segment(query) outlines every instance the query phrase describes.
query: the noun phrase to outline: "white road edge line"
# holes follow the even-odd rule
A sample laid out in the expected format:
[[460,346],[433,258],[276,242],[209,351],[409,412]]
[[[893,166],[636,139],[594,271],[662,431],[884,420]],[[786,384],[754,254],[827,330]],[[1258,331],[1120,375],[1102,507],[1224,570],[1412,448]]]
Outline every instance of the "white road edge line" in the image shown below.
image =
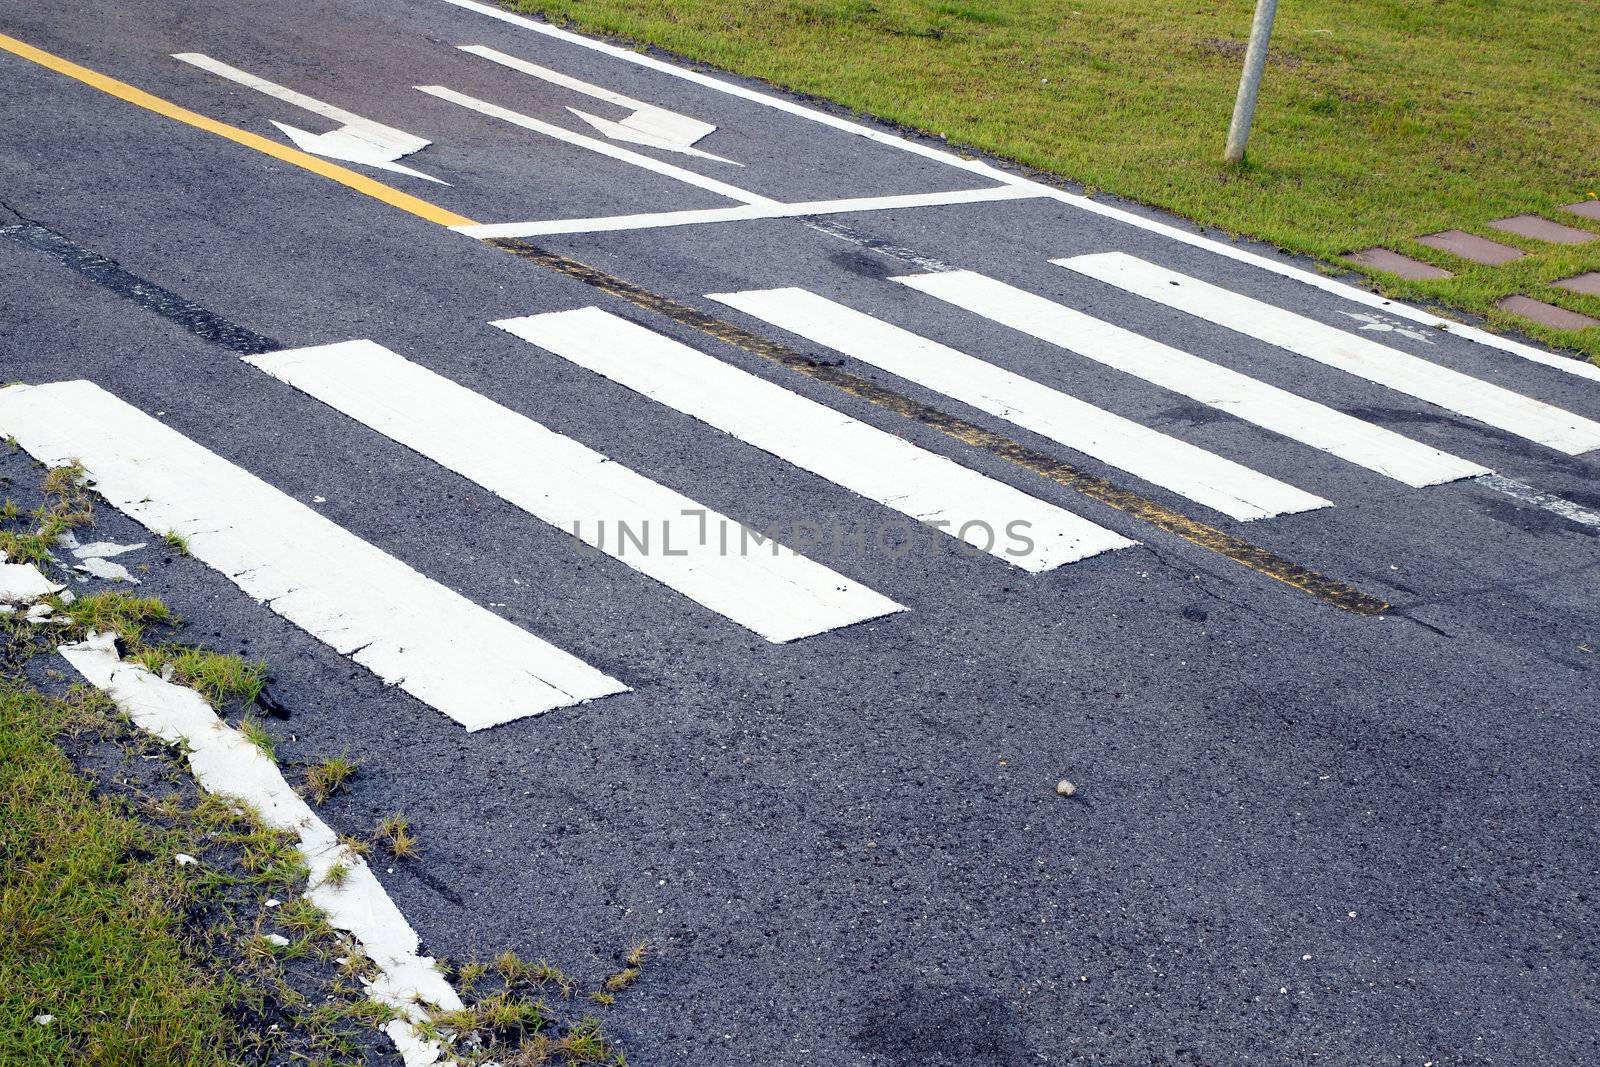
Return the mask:
[[800,288],[708,295],[740,311],[964,403],[1242,521],[1330,507],[1330,502],[1208,451],[983,360]]
[[[495,326],[850,491],[951,536],[1021,569],[1037,573],[1136,543],[1072,513],[679,342],[596,307],[496,321]],[[1031,550],[1017,548],[1023,538],[1032,542]]]
[[[114,633],[90,633],[83,642],[58,646],[58,652],[90,683],[105,692],[138,727],[183,750],[200,789],[246,803],[272,828],[295,835],[309,871],[304,897],[324,912],[330,924],[353,939],[378,970],[377,978],[363,981],[369,998],[403,1015],[382,1027],[401,1053],[407,1067],[425,1067],[439,1062],[443,1052],[439,1042],[423,1038],[415,1026],[428,1020],[424,1004],[446,1012],[464,1007],[449,981],[436,968],[434,958],[421,956],[419,936],[396,906],[364,859],[341,842],[336,832],[315,813],[284,778],[278,766],[241,733],[229,727],[197,691],[164,680],[140,665],[124,662],[117,651]],[[342,877],[329,880],[335,868],[342,868]]]
[[784,218],[816,215],[874,211],[1036,198],[1042,194],[1012,186],[998,186],[991,188],[791,203],[677,211],[579,219],[462,225],[451,227],[456,231],[479,239],[528,237],[561,234],[587,233]]
[[329,646],[473,731],[629,690],[627,686],[438,583],[275,488],[86,380],[39,386],[15,385],[0,390],[0,429],[47,467],[80,461],[102,497],[159,536],[172,532],[187,539],[192,556],[220,571],[246,593]]
[[1074,353],[1415,488],[1441,484],[1489,472],[1485,468],[1249,376],[1133,332],[1037,294],[968,270],[898,277],[892,280]]
[[728,198],[749,205],[773,205],[776,201],[694,172],[522,114],[504,107],[440,86],[419,84],[415,89],[466,108],[552,138]]
[[[248,356],[244,361],[472,481],[519,508],[774,643],[792,641],[906,610],[902,605],[792,550],[723,553],[711,532],[741,524],[585,446],[369,340],[352,341]],[[628,551],[618,525],[643,533],[645,547]]]
[[630,63],[886,145],[1003,183],[1031,189],[1041,196],[1294,280],[1347,300],[1384,311],[1563,372],[1600,382],[1600,366],[1578,359],[1558,355],[1378,295],[1298,266],[1074,193],[1012,174],[979,160],[967,160],[944,149],[935,148],[791,101],[535,20],[520,16],[477,0],[441,0],[449,4]]
[[1600,423],[1393,347],[1122,252],[1110,252],[1053,260],[1058,265],[1122,290],[1499,429],[1573,456],[1600,448]]

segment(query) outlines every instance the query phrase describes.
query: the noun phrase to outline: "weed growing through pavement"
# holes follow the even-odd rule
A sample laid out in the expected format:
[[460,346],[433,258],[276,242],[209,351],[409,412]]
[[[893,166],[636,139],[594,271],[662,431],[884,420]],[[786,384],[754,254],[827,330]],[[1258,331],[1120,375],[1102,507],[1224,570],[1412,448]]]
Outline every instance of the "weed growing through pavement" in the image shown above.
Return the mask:
[[[0,854],[22,859],[0,866],[0,959],[19,961],[18,981],[0,986],[0,1018],[32,1018],[43,1004],[64,1022],[0,1031],[0,1062],[67,1062],[89,1047],[97,1067],[140,1067],[153,1062],[360,1063],[388,1045],[379,1029],[399,1014],[366,996],[377,967],[306,898],[311,871],[293,836],[267,826],[246,803],[197,791],[180,750],[136,729],[104,692],[73,686],[64,698],[44,695],[21,679],[24,662],[95,630],[115,634],[125,658],[197,690],[222,713],[256,702],[265,680],[265,665],[169,641],[182,624],[160,599],[113,590],[89,595],[45,597],[49,619],[29,623],[22,612],[0,618]],[[496,1060],[506,1067],[626,1065],[593,1018],[566,1021],[544,998],[570,1002],[579,984],[546,960],[529,963],[503,952],[493,962],[449,968],[471,1005],[418,1027],[449,1044],[452,1056],[472,1064]],[[49,572],[59,534],[94,521],[94,506],[78,466],[46,475],[47,503],[27,515],[31,530],[6,529],[23,521],[24,509],[9,499],[0,506],[0,548]],[[382,821],[368,839],[340,835],[351,856],[365,856],[376,843],[397,858],[416,857],[419,845],[406,817],[397,814]],[[309,766],[302,788],[318,803],[347,788],[358,766],[341,755]],[[92,782],[64,752],[122,761]],[[72,935],[13,951],[15,937],[53,924]],[[273,738],[251,713],[237,727],[268,756]],[[324,884],[341,885],[353,868],[337,862],[324,874]],[[68,943],[93,947],[89,957],[51,948]],[[46,669],[45,676],[64,683],[66,674]]]
[[[32,532],[0,529],[0,550],[13,562],[32,563],[41,567],[54,562],[53,549],[61,536],[74,529],[94,525],[94,509],[92,497],[84,484],[86,476],[82,465],[75,463],[49,470],[43,480],[42,489],[45,500],[30,515]],[[21,518],[20,507],[9,498],[0,509],[0,523],[11,526]]]
[[239,732],[269,760],[276,761],[276,755],[273,738],[266,730],[259,720],[252,715],[247,715],[239,724]]
[[372,843],[383,848],[397,859],[408,859],[418,856],[417,839],[412,835],[409,821],[403,814],[398,813],[382,818],[372,832],[371,839]]
[[184,536],[174,531],[170,530],[163,535],[163,542],[177,555],[187,557],[191,555],[189,542]]
[[306,772],[303,787],[303,793],[317,805],[324,804],[329,798],[346,789],[348,784],[358,770],[358,764],[347,756],[328,757],[310,766]]
[[[435,1013],[423,1032],[448,1044],[454,1054],[473,1064],[494,1062],[506,1067],[562,1067],[591,1064],[625,1067],[627,1057],[604,1037],[601,1020],[587,1014],[563,1024],[564,1010],[550,1006],[553,997],[562,1005],[574,1001],[580,983],[544,959],[530,963],[508,949],[486,962],[474,959],[444,964],[444,970],[468,1005],[460,1011]],[[644,964],[646,945],[641,941],[623,956],[624,968],[637,971]],[[615,1003],[615,994],[595,989],[585,999],[604,1007]]]
[[255,702],[265,684],[265,664],[259,661],[247,661],[240,657],[182,645],[162,645],[137,648],[126,656],[150,670],[197,691],[219,710],[229,703],[236,702],[247,705]]

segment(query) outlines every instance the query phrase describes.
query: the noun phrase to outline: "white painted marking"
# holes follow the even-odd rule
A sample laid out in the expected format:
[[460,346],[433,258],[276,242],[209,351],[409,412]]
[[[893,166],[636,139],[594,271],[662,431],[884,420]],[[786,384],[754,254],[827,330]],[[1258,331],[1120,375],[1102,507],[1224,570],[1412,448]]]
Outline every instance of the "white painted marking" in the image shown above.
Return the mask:
[[[903,606],[789,549],[780,554],[723,552],[705,531],[736,527],[736,522],[460,385],[367,340],[244,357],[245,361],[479,484],[504,499],[773,642],[786,642],[904,610]],[[648,537],[649,551],[619,539],[618,523]]]
[[571,107],[567,109],[612,139],[620,140],[739,166],[744,165],[693,147],[695,143],[716,130],[715,125],[647,103],[481,45],[462,45],[460,50],[492,61],[525,74],[627,109],[632,113],[619,122],[600,118]]
[[76,538],[68,531],[59,539],[78,559],[95,558],[110,558],[146,548],[146,543],[122,544],[106,541],[99,541],[84,545],[77,544]]
[[115,582],[123,582],[136,585],[141,583],[126,567],[113,561],[95,557],[89,557],[73,565],[73,569],[103,580]]
[[[230,728],[195,690],[165,681],[139,665],[121,661],[113,633],[90,634],[85,641],[57,649],[86,680],[107,693],[136,726],[183,750],[200,789],[247,803],[272,828],[295,835],[310,874],[304,896],[323,911],[332,926],[354,938],[378,970],[376,978],[365,982],[368,996],[402,1015],[384,1028],[403,1054],[406,1067],[425,1067],[438,1062],[444,1051],[437,1042],[425,1040],[415,1026],[428,1018],[423,1004],[445,1011],[460,1010],[462,1001],[431,957],[420,956],[420,939],[361,856],[351,850],[290,786],[275,763],[239,731]],[[178,854],[178,863],[196,864],[195,858]],[[329,879],[335,867],[343,868],[343,876]]]
[[[1029,571],[1041,571],[1136,543],[1084,519],[685,345],[597,308],[590,308],[497,321],[495,325],[573,362],[728,433],[753,446],[917,520],[944,529],[975,547]],[[1008,525],[1016,522],[1037,547],[1031,552],[1012,556],[1019,546],[1008,537]]]
[[329,158],[411,176],[444,185],[448,183],[410,167],[395,162],[384,150],[375,148],[364,138],[345,127],[319,134],[309,132],[276,120],[271,120],[273,125],[286,135],[301,151]]
[[45,596],[63,590],[65,586],[50,580],[33,564],[3,562],[7,557],[0,552],[0,604],[11,605],[31,602]]
[[320,134],[311,133],[274,120],[273,124],[303,151],[388,171],[410,175],[440,184],[450,184],[394,161],[430,145],[430,141],[366,118],[226,64],[200,53],[177,53],[174,58],[302,109],[343,124],[340,128]]
[[1344,330],[1170,270],[1126,254],[1113,252],[1052,261],[1098,280],[1416,398],[1566,453],[1577,454],[1600,448],[1600,423]]
[[559,234],[615,231],[871,211],[878,211],[1031,198],[1039,194],[1009,187],[820,201],[727,208],[702,209],[580,219],[460,225],[451,228],[475,238],[513,238]]
[[694,172],[542,121],[442,86],[415,86],[417,90],[477,112],[641,168],[746,204],[774,204],[770,199]]
[[39,461],[55,467],[79,459],[106,500],[156,533],[174,532],[187,539],[192,556],[221,571],[247,594],[378,675],[473,730],[628,690],[619,682],[431,580],[257,478],[87,381],[0,388],[0,433],[10,434]]
[[1439,484],[1488,473],[1488,469],[1199,357],[1142,336],[1043,297],[973,272],[955,271],[894,279],[918,290],[1088,358],[1413,487]]
[[1285,261],[1262,254],[1002,170],[980,160],[971,159],[741,85],[512,13],[477,0],[442,0],[448,3],[555,39],[797,117],[1015,187],[1031,190],[1033,194],[1285,277],[1359,304],[1368,306],[1579,377],[1600,382],[1600,367],[1586,360],[1565,357],[1388,299]]
[[107,541],[94,542],[87,545],[80,545],[72,531],[65,531],[57,539],[57,544],[69,551],[79,562],[73,565],[73,569],[103,580],[125,582],[136,585],[141,583],[126,566],[111,561],[113,557],[145,548],[145,543],[123,545]]
[[832,220],[809,220],[804,224],[815,231],[891,258],[895,258],[930,272],[939,272],[960,269],[953,265],[913,249],[871,236],[843,222]]
[[1434,345],[1434,340],[1425,331],[1402,326],[1387,319],[1383,316],[1362,312],[1338,311],[1339,314],[1363,323],[1359,328],[1361,331],[1384,332],[1394,332],[1423,344]]
[[1526,483],[1496,474],[1489,474],[1475,479],[1476,483],[1580,524],[1600,528],[1600,514],[1557,495],[1542,491]]
[[[1247,520],[1331,506],[1329,502],[1216,455],[1007,370],[802,289],[783,289],[710,296],[759,318],[1011,422],[1238,519]],[[963,272],[928,276],[959,278]]]

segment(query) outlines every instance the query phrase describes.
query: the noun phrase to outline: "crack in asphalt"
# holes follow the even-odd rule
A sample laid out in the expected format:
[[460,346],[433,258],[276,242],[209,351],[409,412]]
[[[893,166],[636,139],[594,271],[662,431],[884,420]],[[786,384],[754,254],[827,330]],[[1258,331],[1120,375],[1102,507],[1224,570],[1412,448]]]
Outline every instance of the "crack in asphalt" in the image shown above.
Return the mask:
[[126,270],[115,261],[76,243],[53,229],[27,218],[10,206],[0,202],[5,211],[25,221],[0,227],[0,237],[51,256],[83,277],[127,300],[172,322],[201,339],[240,354],[258,354],[284,348],[280,342],[234,323],[160,286]]

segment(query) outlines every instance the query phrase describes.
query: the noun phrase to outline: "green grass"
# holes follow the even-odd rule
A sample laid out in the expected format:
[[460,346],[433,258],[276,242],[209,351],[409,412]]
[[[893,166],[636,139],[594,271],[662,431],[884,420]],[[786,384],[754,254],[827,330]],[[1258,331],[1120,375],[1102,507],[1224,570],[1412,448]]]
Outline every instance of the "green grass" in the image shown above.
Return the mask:
[[325,758],[307,768],[303,785],[303,793],[316,804],[323,804],[331,797],[344,790],[359,770],[358,764],[347,756]]
[[[45,566],[51,562],[57,538],[70,530],[94,525],[94,508],[91,494],[83,483],[85,474],[82,464],[75,463],[46,471],[41,487],[46,500],[29,515],[37,528],[31,532],[0,529],[0,552],[12,561]],[[0,523],[9,524],[20,520],[21,510],[13,500],[7,499],[0,505]]]
[[65,605],[58,597],[48,599],[59,613],[70,619],[74,626],[82,629],[116,633],[125,643],[135,646],[141,644],[146,626],[173,622],[172,613],[160,599],[153,597],[142,597],[116,590],[107,591],[77,598]]
[[[0,628],[0,1066],[202,1067],[295,1062],[318,1065],[366,1062],[362,1047],[387,1041],[373,1032],[395,1012],[366,998],[373,965],[333,930],[326,915],[305,896],[310,870],[294,835],[269,828],[249,805],[227,796],[194,792],[180,753],[140,732],[97,690],[77,686],[63,700],[41,694],[25,681],[21,665],[92,629],[117,633],[125,657],[197,689],[220,710],[256,699],[264,679],[264,664],[156,639],[174,635],[181,621],[158,599],[113,590],[74,599],[47,598],[57,618],[39,627],[14,617]],[[553,987],[568,1001],[577,984],[545,961],[526,965],[509,953],[500,957],[510,972],[460,1013],[445,1013],[422,1029],[437,1034],[445,1019],[466,1043],[462,1063],[626,1066],[625,1056],[605,1040],[596,1021],[548,1013],[536,995]],[[93,503],[75,467],[44,475],[45,504],[27,515],[41,532],[27,534],[48,568],[48,548],[60,530],[93,523]],[[359,767],[346,755],[309,765],[303,789],[319,803],[348,787]],[[372,837],[399,859],[417,855],[417,841],[403,815],[382,820]],[[247,713],[237,727],[271,758],[273,738]],[[0,499],[0,526],[23,522],[23,507]],[[122,763],[87,774],[74,769],[69,750],[98,768],[105,757]],[[325,884],[340,885],[352,874],[350,864],[335,864],[324,875]],[[371,842],[340,835],[355,854],[367,854]],[[482,980],[488,965],[472,964],[462,971]]]
[[[116,802],[96,795],[51,740],[76,713],[70,703],[52,699],[0,679],[0,1064],[86,1063],[104,1067],[226,1063],[221,1047],[231,1031],[225,1012],[231,997],[226,985],[184,956],[181,918],[189,878],[172,858],[188,844],[181,834],[128,816]],[[49,1026],[32,1021],[41,1014],[56,1016]]]
[[128,656],[158,675],[169,664],[173,669],[172,680],[196,690],[218,709],[233,701],[252,704],[265,685],[265,663],[258,661],[247,661],[240,657],[188,646],[174,645],[161,645],[134,649]]
[[[792,88],[1239,233],[1324,259],[1379,243],[1458,271],[1454,280],[1411,284],[1374,274],[1392,295],[1433,299],[1599,358],[1600,330],[1546,331],[1492,309],[1493,300],[1518,291],[1600,318],[1600,300],[1549,287],[1548,281],[1600,266],[1600,242],[1578,248],[1539,246],[1485,228],[1488,220],[1520,212],[1543,213],[1572,225],[1600,228],[1559,212],[1557,206],[1600,192],[1600,62],[1592,49],[1591,9],[1567,0],[1302,0],[1281,6],[1247,164],[1234,168],[1219,162],[1254,3],[1247,0],[773,0],[755,6],[738,0],[514,0],[512,5],[596,32],[621,36]],[[1412,236],[1447,228],[1463,228],[1537,253],[1505,268],[1473,268],[1408,242]]]

